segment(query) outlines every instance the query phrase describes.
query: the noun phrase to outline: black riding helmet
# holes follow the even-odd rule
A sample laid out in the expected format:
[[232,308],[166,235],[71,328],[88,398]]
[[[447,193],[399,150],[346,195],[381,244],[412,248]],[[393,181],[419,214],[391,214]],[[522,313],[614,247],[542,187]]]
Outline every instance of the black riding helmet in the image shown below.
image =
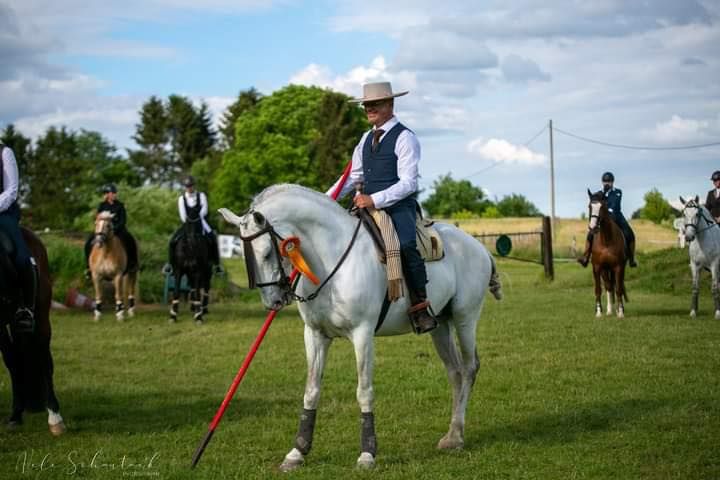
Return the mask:
[[117,193],[117,188],[115,184],[111,183],[102,186],[102,192],[103,194],[112,193]]
[[602,176],[601,181],[604,182],[614,182],[614,175],[610,172],[605,172]]
[[193,176],[189,175],[190,176],[185,177],[183,181],[183,185],[186,187],[190,187],[195,185],[195,180]]
[[713,181],[720,180],[720,171],[716,171],[712,173],[711,180]]

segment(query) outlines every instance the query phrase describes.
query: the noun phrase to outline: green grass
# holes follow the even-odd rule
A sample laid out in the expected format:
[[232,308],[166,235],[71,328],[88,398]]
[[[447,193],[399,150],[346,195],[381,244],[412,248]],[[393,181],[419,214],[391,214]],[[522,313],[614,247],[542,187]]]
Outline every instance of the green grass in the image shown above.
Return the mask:
[[[689,285],[670,291],[645,288],[644,276],[657,276],[650,268],[658,259],[643,257],[641,269],[630,272],[627,319],[595,318],[590,272],[572,264],[556,264],[556,282],[545,281],[541,266],[500,260],[506,298],[500,303],[489,298],[478,331],[481,370],[468,408],[465,451],[441,452],[434,448],[449,423],[450,395],[445,373],[427,335],[377,339],[376,348],[375,412],[379,446],[378,466],[375,472],[358,472],[353,467],[359,451],[359,410],[355,399],[356,375],[350,342],[339,340],[332,345],[326,370],[313,450],[306,466],[289,478],[362,478],[637,479],[700,479],[720,478],[720,322],[712,320],[709,287],[705,281],[698,320],[688,318]],[[184,306],[180,323],[168,326],[164,308],[144,307],[137,318],[121,324],[106,316],[99,325],[92,322],[89,314],[54,313],[54,344],[57,392],[70,431],[58,440],[47,434],[45,414],[29,415],[21,432],[0,434],[0,478],[75,478],[120,479],[139,469],[79,468],[71,477],[72,462],[89,462],[97,451],[101,463],[120,462],[124,454],[135,463],[159,454],[145,478],[171,479],[279,478],[276,467],[292,445],[302,401],[305,372],[302,325],[293,307],[279,314],[197,470],[188,470],[190,459],[261,324],[265,314],[257,301],[213,305],[206,326],[195,327]],[[56,467],[26,474],[16,471],[17,461],[33,451],[35,463],[47,454]],[[10,401],[7,375],[0,374],[0,406],[6,408]]]

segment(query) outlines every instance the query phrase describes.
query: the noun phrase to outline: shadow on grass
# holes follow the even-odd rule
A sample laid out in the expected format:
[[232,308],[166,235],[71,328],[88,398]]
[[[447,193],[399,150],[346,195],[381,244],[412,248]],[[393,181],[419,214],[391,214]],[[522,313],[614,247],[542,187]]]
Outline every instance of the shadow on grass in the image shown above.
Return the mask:
[[646,415],[650,412],[666,406],[667,402],[660,400],[629,399],[613,403],[602,403],[579,406],[575,409],[556,414],[544,414],[527,417],[520,422],[474,433],[470,431],[466,443],[466,448],[475,449],[481,449],[497,442],[540,442],[544,444],[553,443],[570,443],[576,441],[577,437],[591,433],[607,431],[620,428],[635,419]]

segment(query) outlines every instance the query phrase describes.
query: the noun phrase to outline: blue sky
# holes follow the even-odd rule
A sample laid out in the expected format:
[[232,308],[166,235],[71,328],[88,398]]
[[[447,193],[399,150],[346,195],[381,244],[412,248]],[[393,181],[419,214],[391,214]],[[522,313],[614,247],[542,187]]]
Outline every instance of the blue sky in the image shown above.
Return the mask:
[[[456,178],[468,178],[494,196],[522,192],[544,211],[549,212],[548,131],[525,146],[552,118],[557,127],[575,134],[612,143],[664,147],[720,142],[720,3],[716,0],[583,1],[490,0],[474,2],[458,1],[401,0],[390,3],[378,0],[303,1],[287,0],[135,0],[96,2],[77,0],[0,0],[0,126],[13,121],[24,134],[36,137],[52,124],[100,131],[121,147],[131,147],[138,108],[151,95],[182,94],[207,103],[217,117],[240,90],[254,86],[266,95],[290,83],[318,85],[356,96],[365,81],[391,80],[395,89],[412,91],[395,104],[399,118],[418,133],[423,149],[422,184],[427,189],[440,174],[451,173]],[[689,150],[639,150],[612,148],[583,142],[556,131],[555,148],[557,214],[574,217],[586,209],[586,187],[597,187],[603,170],[612,170],[625,193],[624,208],[628,213],[642,205],[642,195],[655,186],[668,198],[709,190],[709,175],[720,166],[720,146]]]

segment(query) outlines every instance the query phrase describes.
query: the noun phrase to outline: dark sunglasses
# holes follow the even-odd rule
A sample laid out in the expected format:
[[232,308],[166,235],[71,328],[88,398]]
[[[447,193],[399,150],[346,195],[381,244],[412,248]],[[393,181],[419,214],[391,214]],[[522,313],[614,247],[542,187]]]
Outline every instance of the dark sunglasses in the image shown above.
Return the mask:
[[368,102],[363,103],[363,107],[366,111],[372,109],[377,109],[388,103],[388,101],[386,100],[382,100],[378,101]]

